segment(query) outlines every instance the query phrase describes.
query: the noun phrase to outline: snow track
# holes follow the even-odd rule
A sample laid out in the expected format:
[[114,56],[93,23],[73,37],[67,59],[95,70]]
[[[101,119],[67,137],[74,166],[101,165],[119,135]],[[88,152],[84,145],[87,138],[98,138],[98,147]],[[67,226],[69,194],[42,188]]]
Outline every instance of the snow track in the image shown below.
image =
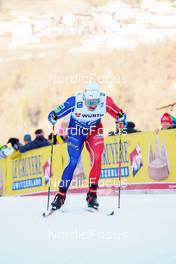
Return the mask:
[[[176,195],[172,194],[165,194],[145,195],[141,194],[135,195],[127,194],[129,195],[122,195],[122,200],[121,209],[116,211],[115,215],[110,217],[101,214],[86,212],[84,209],[86,205],[85,200],[85,195],[69,195],[65,204],[61,212],[57,212],[48,218],[43,218],[42,214],[46,207],[46,197],[0,197],[0,255],[1,263],[6,264],[40,263],[45,264],[54,263],[71,264],[69,263],[83,264],[98,263],[105,264],[109,263],[130,264],[158,264],[176,264]],[[117,207],[117,198],[113,197],[99,197],[99,201],[103,210],[111,210]]]

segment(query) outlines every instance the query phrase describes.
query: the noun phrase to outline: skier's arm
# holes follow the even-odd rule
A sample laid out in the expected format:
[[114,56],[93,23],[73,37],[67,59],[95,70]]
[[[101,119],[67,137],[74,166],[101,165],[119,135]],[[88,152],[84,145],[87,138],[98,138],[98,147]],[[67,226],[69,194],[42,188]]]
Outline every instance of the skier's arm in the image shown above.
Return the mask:
[[106,99],[106,112],[107,112],[113,117],[117,120],[118,119],[122,117],[123,115],[123,110],[121,109],[116,105],[111,97],[107,96]]
[[60,105],[54,109],[54,110],[50,112],[48,116],[48,120],[54,125],[56,123],[57,119],[59,119],[65,116],[74,110],[75,104],[75,96],[71,96],[73,97],[69,97],[62,105]]

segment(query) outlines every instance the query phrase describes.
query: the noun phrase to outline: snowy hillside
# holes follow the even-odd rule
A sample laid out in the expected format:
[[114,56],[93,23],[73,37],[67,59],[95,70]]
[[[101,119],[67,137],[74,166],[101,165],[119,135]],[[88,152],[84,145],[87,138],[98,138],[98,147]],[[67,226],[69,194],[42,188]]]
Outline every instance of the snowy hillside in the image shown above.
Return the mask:
[[[96,80],[102,84],[102,90],[112,96],[117,104],[127,113],[128,119],[134,121],[139,130],[153,130],[160,126],[160,118],[163,111],[154,111],[158,107],[172,103],[176,92],[176,79],[175,75],[176,61],[175,37],[176,33],[176,6],[175,1],[145,0],[76,0],[50,0],[50,4],[45,0],[0,0],[0,78],[1,110],[0,123],[4,125],[0,132],[1,143],[7,142],[10,137],[16,137],[22,139],[25,132],[32,134],[38,128],[43,128],[47,135],[51,132],[47,119],[48,112],[54,107],[64,102],[66,98],[84,88],[85,82]],[[104,127],[109,131],[114,129],[113,119],[104,117]]]
[[[52,1],[47,10],[47,3],[43,4],[40,0],[21,4],[17,1],[10,4],[10,2],[2,1],[2,12],[0,15],[0,48],[8,48],[12,49],[21,48],[34,49],[52,47],[53,42],[59,37],[74,36],[87,38],[91,35],[92,45],[90,45],[90,39],[86,40],[82,47],[83,51],[93,50],[99,53],[99,42],[105,44],[105,49],[124,48],[132,48],[141,43],[154,43],[158,41],[162,41],[167,37],[175,37],[176,33],[176,7],[174,3],[170,1],[146,0],[141,1],[138,5],[123,3],[125,2],[119,0],[109,1],[105,4],[100,6],[91,4],[91,1],[78,1],[75,5],[74,1],[69,0],[62,2]],[[38,57],[46,56],[46,54],[41,55],[39,52]],[[29,55],[23,59],[29,59]],[[17,9],[15,3],[19,5]]]
[[[46,205],[46,197],[0,198],[0,232],[1,236],[0,245],[0,255],[1,263],[6,264],[36,264],[40,263],[45,264],[52,263],[71,264],[69,263],[85,264],[96,263],[105,264],[109,263],[114,264],[118,263],[123,264],[139,264],[143,263],[148,264],[172,264],[176,263],[176,253],[175,249],[176,239],[176,227],[175,229],[176,217],[175,207],[176,201],[176,195],[122,195],[122,202],[121,209],[113,216],[106,216],[102,214],[88,212],[84,210],[85,204],[85,197],[82,195],[69,195],[62,212],[57,212],[53,215],[47,218],[42,218],[42,213]],[[117,201],[115,197],[100,197],[99,199],[102,209],[108,211],[117,206]]]

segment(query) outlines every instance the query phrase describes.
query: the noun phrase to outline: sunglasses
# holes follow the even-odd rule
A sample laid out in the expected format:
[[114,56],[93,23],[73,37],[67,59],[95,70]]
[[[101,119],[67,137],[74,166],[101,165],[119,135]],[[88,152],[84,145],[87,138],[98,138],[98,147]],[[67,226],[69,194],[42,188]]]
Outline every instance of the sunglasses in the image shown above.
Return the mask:
[[86,100],[86,104],[89,105],[98,105],[100,101],[100,99],[93,99],[91,100]]

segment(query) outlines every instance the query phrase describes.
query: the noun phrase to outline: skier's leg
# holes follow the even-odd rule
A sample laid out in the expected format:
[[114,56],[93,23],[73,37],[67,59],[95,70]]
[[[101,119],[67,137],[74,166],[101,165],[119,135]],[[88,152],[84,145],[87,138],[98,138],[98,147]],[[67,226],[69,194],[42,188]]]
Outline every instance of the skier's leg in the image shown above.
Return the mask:
[[72,180],[74,171],[79,161],[79,160],[81,153],[83,147],[84,141],[80,136],[70,136],[68,140],[68,163],[63,172],[61,181],[60,182],[59,187],[59,191],[56,195],[51,205],[54,210],[58,209],[64,204],[66,196],[66,193],[69,187]]
[[87,139],[86,144],[87,149],[90,155],[92,165],[91,168],[89,176],[89,190],[87,196],[88,207],[89,206],[98,207],[97,198],[97,194],[98,182],[100,177],[101,171],[101,159],[104,148],[104,141],[102,131],[102,127],[100,124],[100,126],[96,128],[93,132],[90,133]]
[[64,170],[62,176],[61,183],[60,181],[59,187],[66,190],[67,191],[72,180],[74,171],[79,161],[83,146],[84,141],[79,137],[70,136],[68,140],[68,161],[67,165]]

